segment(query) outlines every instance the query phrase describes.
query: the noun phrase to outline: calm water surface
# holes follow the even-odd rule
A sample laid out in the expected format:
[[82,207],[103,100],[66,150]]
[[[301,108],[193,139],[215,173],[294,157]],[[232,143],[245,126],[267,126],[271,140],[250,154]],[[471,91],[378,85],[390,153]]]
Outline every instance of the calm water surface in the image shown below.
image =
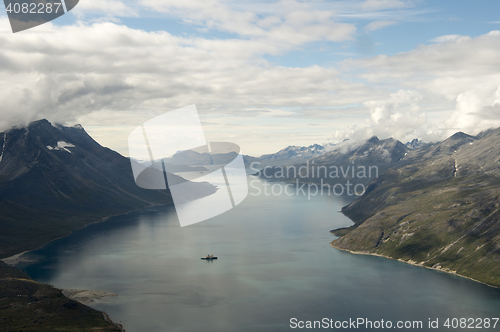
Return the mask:
[[[328,230],[352,224],[338,211],[351,199],[325,196],[312,197],[310,201],[304,196],[249,196],[238,207],[216,218],[184,228],[180,227],[173,207],[152,208],[113,218],[106,222],[89,226],[26,256],[33,261],[19,265],[36,279],[59,287],[107,291],[120,295],[95,302],[92,306],[109,314],[112,319],[123,324],[127,332],[204,331],[291,331],[290,318],[301,320],[319,320],[326,317],[336,320],[364,318],[372,320],[421,320],[426,328],[429,319],[439,318],[442,332],[453,330],[441,327],[447,317],[477,318],[498,317],[500,312],[500,291],[462,278],[378,257],[354,255],[331,248],[328,243],[334,239]],[[208,262],[199,259],[209,252],[219,256],[218,261]]]

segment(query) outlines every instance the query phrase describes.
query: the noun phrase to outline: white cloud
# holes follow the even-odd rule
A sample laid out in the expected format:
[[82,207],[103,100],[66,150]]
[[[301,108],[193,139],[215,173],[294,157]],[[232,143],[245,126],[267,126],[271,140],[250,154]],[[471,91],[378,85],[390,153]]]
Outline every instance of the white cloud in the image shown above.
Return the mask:
[[432,39],[431,42],[439,43],[448,42],[452,42],[456,41],[460,38],[466,38],[459,35],[443,35],[445,36],[440,36]]
[[[244,121],[256,114],[251,110],[260,109],[266,111],[265,117],[305,117],[300,110],[355,103],[360,95],[375,96],[372,90],[362,84],[341,79],[337,69],[316,66],[293,68],[273,66],[253,54],[257,51],[263,52],[266,44],[252,40],[213,40],[177,37],[164,32],[147,32],[112,23],[79,24],[75,26],[57,27],[49,23],[44,26],[45,34],[0,34],[0,43],[4,46],[0,58],[0,98],[5,101],[0,110],[0,130],[42,118],[55,122],[70,123],[81,121],[84,126],[119,125],[128,126],[169,110],[195,103],[203,116],[216,117],[234,116]],[[308,130],[303,121],[296,125],[306,138]],[[274,111],[285,107],[296,107],[296,113]],[[280,134],[269,131],[267,141],[276,139]],[[238,128],[235,134],[244,139],[249,136]],[[8,20],[0,18],[0,26],[8,29]],[[323,111],[314,114],[330,114],[336,111]],[[295,140],[300,136],[300,131],[293,134]]]
[[409,7],[413,5],[410,1],[396,0],[365,0],[361,5],[361,7],[365,10],[382,10]]
[[81,18],[86,14],[99,14],[103,15],[107,17],[113,17],[118,16],[120,17],[137,16],[139,11],[131,6],[119,0],[86,0],[78,2],[78,5],[70,12]]
[[[42,118],[57,122],[73,123],[77,121],[92,128],[121,126],[127,128],[169,110],[195,103],[208,127],[207,132],[217,138],[265,148],[267,153],[279,149],[288,141],[294,144],[322,142],[321,134],[330,135],[338,128],[337,139],[350,135],[356,138],[367,138],[372,135],[408,140],[417,137],[427,140],[438,140],[460,129],[473,134],[492,126],[500,126],[500,32],[496,31],[474,38],[456,35],[436,37],[431,45],[421,45],[411,51],[390,56],[383,55],[345,61],[336,67],[314,66],[295,68],[277,66],[264,60],[263,55],[275,55],[301,48],[313,41],[346,41],[355,34],[354,24],[338,23],[336,11],[293,0],[273,3],[273,11],[257,12],[218,1],[169,1],[143,0],[142,6],[171,15],[199,28],[230,32],[235,37],[224,39],[178,36],[163,32],[148,32],[113,23],[79,23],[73,26],[57,27],[49,23],[40,29],[14,35],[0,34],[1,49],[0,58],[0,98],[4,101],[0,110],[0,131],[14,125]],[[384,8],[402,8],[411,4],[399,1],[372,1],[363,3],[375,11]],[[397,21],[390,19],[377,19],[365,28],[372,31]],[[0,30],[10,31],[8,20],[0,17]],[[107,8],[90,2],[86,10]],[[116,136],[113,143],[126,142],[125,138]],[[341,130],[354,123],[349,131]],[[136,8],[123,1],[127,8]]]
[[389,26],[397,24],[397,22],[395,21],[374,21],[365,26],[365,30],[371,32],[371,31],[375,31]]
[[355,24],[337,22],[335,18],[335,11],[325,9],[316,9],[310,4],[293,0],[282,0],[272,4],[274,10],[270,12],[261,12],[258,16],[255,12],[235,7],[232,2],[226,2],[215,0],[189,0],[185,1],[163,0],[142,0],[141,5],[145,8],[180,18],[186,23],[206,29],[233,33],[243,37],[258,40],[272,48],[278,48],[283,52],[297,47],[306,43],[323,40],[332,41],[343,41],[352,39],[356,31]]
[[453,77],[459,80],[474,77],[497,75],[500,62],[499,52],[500,48],[500,31],[493,31],[489,33],[473,38],[465,36],[459,37],[453,42],[441,43],[429,45],[421,45],[411,51],[391,56],[382,55],[372,58],[352,62],[352,66],[364,66],[367,70],[364,77],[374,82],[384,79],[400,79],[417,78],[417,83],[422,79],[426,81],[432,78],[438,78]]
[[486,129],[500,127],[500,83],[497,82],[496,86],[492,85],[478,89],[472,89],[465,91],[457,96],[455,109],[447,120],[445,125],[449,132],[453,132],[457,129],[466,132],[476,134]]
[[354,142],[361,140],[367,139],[373,136],[377,136],[382,139],[390,137],[396,138],[405,142],[422,135],[421,128],[427,124],[427,120],[426,113],[421,110],[422,97],[418,92],[409,90],[399,90],[398,92],[389,94],[387,98],[378,100],[366,101],[363,105],[368,108],[370,112],[370,118],[366,122],[365,126],[355,126],[347,130],[338,130],[335,134],[335,139],[343,139],[348,138]]
[[[366,124],[351,131],[357,134],[391,136],[403,140],[418,137],[427,140],[436,140],[443,139],[459,130],[472,134],[476,134],[489,128],[500,126],[500,32],[493,31],[487,34],[473,38],[464,36],[458,36],[451,38],[442,38],[443,42],[429,45],[422,45],[411,51],[391,56],[383,55],[365,59],[345,61],[346,67],[364,71],[359,75],[374,85],[403,89],[396,94],[388,92],[385,97],[363,103],[370,110],[371,118]],[[415,100],[410,102],[409,90],[419,94],[419,103]],[[409,98],[405,105],[404,98]],[[345,135],[345,131],[338,134]]]

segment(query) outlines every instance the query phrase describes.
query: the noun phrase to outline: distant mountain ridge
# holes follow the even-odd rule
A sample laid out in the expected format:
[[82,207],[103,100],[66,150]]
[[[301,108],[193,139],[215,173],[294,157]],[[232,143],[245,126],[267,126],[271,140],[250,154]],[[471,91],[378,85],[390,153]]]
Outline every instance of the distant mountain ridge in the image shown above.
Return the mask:
[[262,155],[258,159],[262,164],[269,165],[274,164],[272,165],[281,164],[286,165],[303,162],[321,155],[325,153],[326,151],[325,147],[318,144],[314,144],[309,146],[289,146],[275,153]]
[[[260,167],[275,165],[291,165],[304,162],[321,155],[327,152],[327,148],[331,149],[335,144],[328,143],[324,145],[315,144],[308,146],[289,146],[275,153],[263,155],[259,157],[255,157],[247,155],[242,155],[246,166],[249,167],[254,162]],[[201,153],[191,150],[187,151],[179,151],[170,158],[165,158],[164,161],[170,165],[187,167],[186,166],[192,167],[195,166],[209,165],[213,162],[215,164],[227,164],[236,158],[237,152],[223,153]]]
[[399,141],[392,138],[381,140],[378,137],[374,136],[363,142],[352,143],[347,141],[337,146],[331,151],[319,157],[313,159],[316,164],[329,164],[342,165],[346,164],[365,165],[376,165],[383,168],[400,160],[406,155],[409,150],[406,146]]
[[421,140],[417,139],[413,139],[412,141],[406,143],[405,146],[411,150],[417,149],[421,147],[426,143]]
[[[333,185],[339,183],[345,183],[348,181],[353,184],[367,184],[404,157],[410,151],[405,145],[398,141],[391,138],[380,140],[375,136],[371,138],[362,142],[355,142],[347,140],[334,146],[330,146],[330,151],[324,152],[313,158],[309,159],[304,162],[293,164],[293,167],[298,170],[297,174],[291,172],[287,172],[293,176],[281,177],[283,166],[289,166],[282,164],[269,168],[264,172],[258,173],[261,177],[283,181],[291,181],[323,183]],[[375,168],[376,170],[365,177],[359,177],[357,171],[353,172],[351,171],[363,169]],[[341,170],[338,177],[330,176],[330,170]],[[325,177],[325,171],[318,177],[318,169],[325,168],[328,170]]]

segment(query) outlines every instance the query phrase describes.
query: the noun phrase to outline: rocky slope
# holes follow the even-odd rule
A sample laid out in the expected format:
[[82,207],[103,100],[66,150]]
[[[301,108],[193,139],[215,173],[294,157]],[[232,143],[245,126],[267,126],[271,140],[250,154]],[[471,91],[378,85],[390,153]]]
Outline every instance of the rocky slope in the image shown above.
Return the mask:
[[309,146],[289,146],[275,153],[263,155],[256,160],[263,165],[293,165],[293,164],[306,162],[308,160],[324,154],[326,150],[324,146],[318,144],[314,144]]
[[[168,190],[147,190],[139,188],[134,181],[129,159],[107,148],[101,146],[90,137],[81,126],[67,127],[52,124],[45,120],[39,120],[23,128],[14,128],[0,134],[0,258],[37,248],[51,240],[68,234],[72,231],[107,216],[125,213],[132,210],[159,204],[170,204],[172,199]],[[215,192],[215,187],[200,185],[199,190],[200,197]]]
[[340,237],[332,242],[332,246],[340,249],[370,254],[377,254],[415,264],[459,274],[495,286],[500,286],[500,129],[482,133],[474,137],[460,132],[437,144],[427,144],[418,149],[411,151],[403,158],[370,184],[366,193],[351,204],[343,208],[343,212],[355,222],[353,227],[331,231]]
[[417,139],[413,139],[412,141],[406,143],[405,146],[411,150],[417,149],[421,147],[426,144],[426,143],[421,140]]
[[390,167],[401,160],[410,151],[403,143],[392,138],[381,140],[374,136],[368,140],[361,142],[355,142],[345,141],[333,147],[331,151],[327,152],[309,160],[305,163],[299,163],[292,166],[281,165],[268,168],[265,172],[260,173],[261,177],[271,180],[325,183],[330,185],[343,184],[348,181],[353,184],[366,184],[377,177]]
[[32,280],[28,275],[17,269],[9,266],[0,261],[0,331],[24,331],[41,332],[64,331],[72,332],[77,331],[85,332],[96,331],[123,331],[121,326],[111,322],[105,314],[68,298],[64,296],[61,290],[49,285]]
[[[173,203],[169,190],[145,190],[137,186],[134,180],[129,159],[95,142],[81,126],[67,127],[52,124],[45,120],[40,120],[22,128],[14,128],[0,134],[0,259],[39,247],[51,240],[67,235],[72,231],[111,215],[120,214],[144,207]],[[113,324],[105,314],[65,297],[61,290],[33,280],[23,272],[0,261],[0,331],[122,331],[121,325]],[[205,196],[215,192],[216,188],[208,184],[195,184],[197,188],[196,195]]]

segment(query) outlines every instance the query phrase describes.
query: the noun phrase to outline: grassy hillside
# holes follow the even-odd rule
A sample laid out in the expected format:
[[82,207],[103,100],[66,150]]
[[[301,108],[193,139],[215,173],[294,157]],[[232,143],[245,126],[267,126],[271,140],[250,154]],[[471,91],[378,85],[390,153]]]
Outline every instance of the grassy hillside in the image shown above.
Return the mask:
[[500,176],[498,160],[500,156],[498,149],[500,137],[499,132],[495,131],[481,137],[473,138],[469,136],[457,135],[444,142],[413,153],[370,185],[369,190],[365,195],[343,209],[344,213],[354,221],[355,225],[349,228],[331,231],[340,238],[332,242],[333,246],[340,249],[381,255],[415,264],[459,274],[492,285],[500,287]]

